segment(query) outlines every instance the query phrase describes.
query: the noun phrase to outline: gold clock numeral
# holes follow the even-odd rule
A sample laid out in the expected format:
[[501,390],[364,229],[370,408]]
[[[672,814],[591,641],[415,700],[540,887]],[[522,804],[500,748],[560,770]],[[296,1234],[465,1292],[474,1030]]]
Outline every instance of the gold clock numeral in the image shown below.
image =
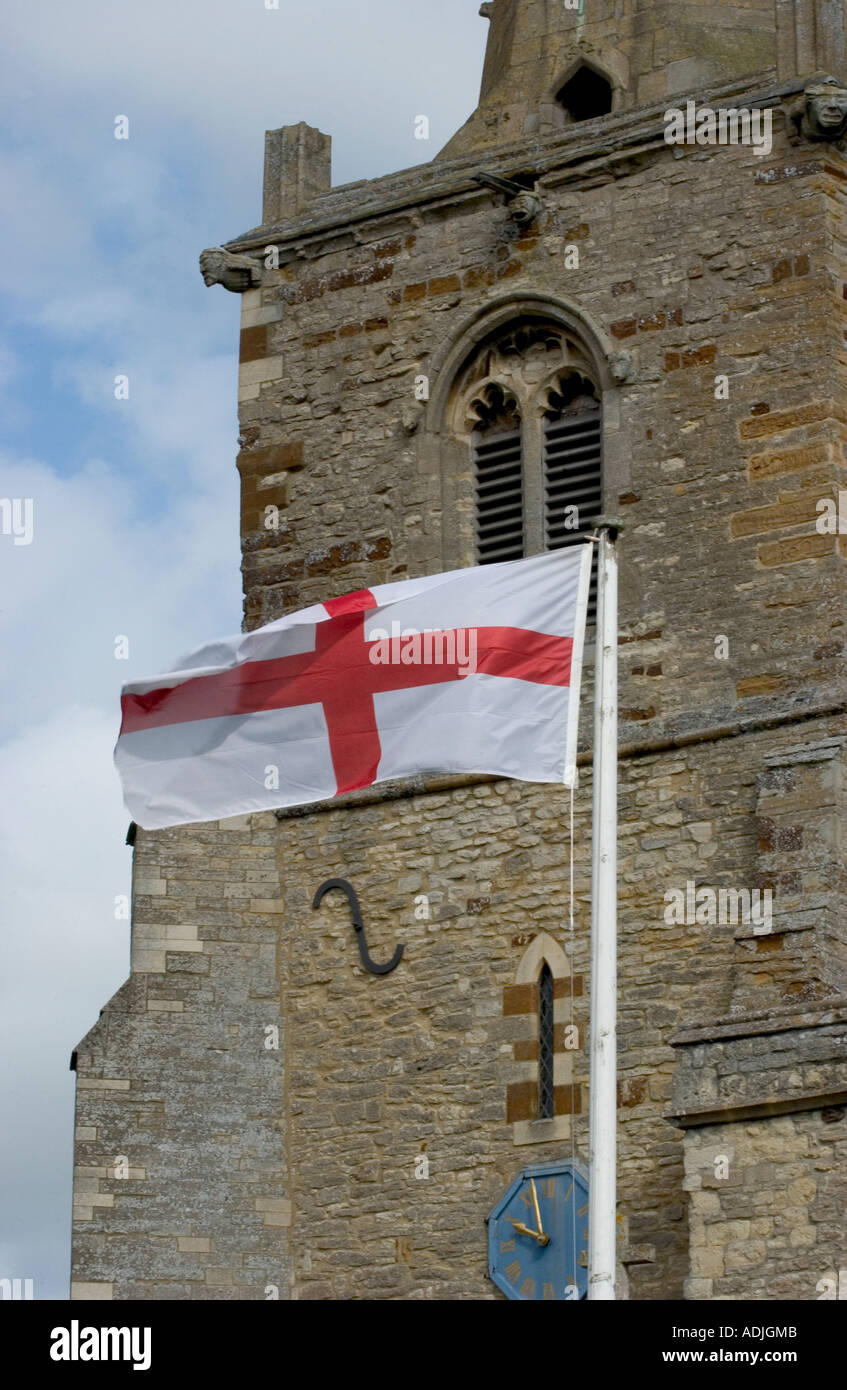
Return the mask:
[[589,1204],[585,1203],[576,1213],[578,1217],[581,1217],[587,1213],[589,1209]]
[[543,1285],[543,1300],[551,1300],[555,1301],[555,1290],[553,1284],[545,1282]]
[[516,1248],[516,1243],[514,1239],[503,1241],[500,1242],[500,1249],[501,1253],[513,1252]]
[[572,1181],[570,1186],[564,1196],[564,1201],[568,1201],[573,1190],[574,1185]]
[[533,1205],[531,1193],[522,1191],[519,1195],[522,1202],[527,1209],[531,1209]]
[[520,1293],[527,1298],[534,1298],[536,1285],[535,1280],[530,1277],[527,1277],[521,1287]]
[[581,1235],[582,1240],[587,1241],[588,1239],[588,1230],[586,1227],[582,1232],[582,1237]]
[[541,1187],[542,1196],[546,1198],[553,1198],[555,1194],[555,1180],[552,1178],[542,1180]]
[[588,1267],[588,1255],[587,1251],[583,1251],[579,1254],[577,1262],[580,1267]]
[[514,1285],[521,1276],[522,1270],[521,1263],[516,1260],[505,1268],[505,1274]]

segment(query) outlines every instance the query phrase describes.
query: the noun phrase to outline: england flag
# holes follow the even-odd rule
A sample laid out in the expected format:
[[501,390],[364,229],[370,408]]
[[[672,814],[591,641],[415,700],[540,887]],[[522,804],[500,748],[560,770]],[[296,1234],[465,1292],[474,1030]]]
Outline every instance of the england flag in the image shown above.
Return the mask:
[[385,780],[440,773],[485,773],[534,782],[571,783],[575,766],[581,663],[591,565],[591,542],[521,560],[469,568],[359,591],[303,610],[253,631],[202,647],[163,675],[125,685],[122,696],[122,725],[115,753],[129,813],[142,828],[152,829],[325,800]]

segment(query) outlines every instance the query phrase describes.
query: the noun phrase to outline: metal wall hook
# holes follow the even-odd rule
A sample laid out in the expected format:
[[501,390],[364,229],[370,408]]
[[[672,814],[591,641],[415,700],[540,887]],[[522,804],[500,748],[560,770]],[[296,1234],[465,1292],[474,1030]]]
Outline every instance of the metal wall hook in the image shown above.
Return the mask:
[[404,945],[398,945],[390,961],[382,965],[376,964],[371,958],[366,940],[360,905],[355,889],[348,881],[337,878],[325,881],[316,891],[313,901],[313,910],[318,907],[326,893],[335,889],[344,892],[348,899],[362,963],[367,971],[376,975],[385,975],[394,970],[401,960],[404,950]]

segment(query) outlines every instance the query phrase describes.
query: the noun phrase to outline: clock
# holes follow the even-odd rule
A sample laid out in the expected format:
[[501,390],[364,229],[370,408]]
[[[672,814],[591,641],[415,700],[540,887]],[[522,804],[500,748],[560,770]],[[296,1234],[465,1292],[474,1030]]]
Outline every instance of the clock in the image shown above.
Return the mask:
[[559,1161],[524,1167],[489,1215],[489,1275],[510,1300],[529,1301],[543,1300],[572,1301],[586,1298],[588,1283],[588,1176],[580,1162]]

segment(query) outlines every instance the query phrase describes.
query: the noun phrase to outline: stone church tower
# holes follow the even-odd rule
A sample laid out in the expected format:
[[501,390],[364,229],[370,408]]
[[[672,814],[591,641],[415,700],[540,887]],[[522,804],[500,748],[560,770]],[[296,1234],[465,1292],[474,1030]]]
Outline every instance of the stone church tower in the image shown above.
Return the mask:
[[[845,341],[845,11],[832,0],[740,0],[711,4],[586,0],[582,13],[556,0],[493,0],[480,106],[431,163],[367,182],[332,188],[329,137],[303,124],[267,132],[262,225],[202,257],[205,278],[243,296],[239,396],[245,626],[354,589],[566,544],[601,511],[621,516],[619,1296],[634,1299],[817,1299],[847,1261],[847,872]],[[134,836],[132,974],[78,1048],[73,1296],[125,1299],[502,1299],[490,1276],[486,1219],[525,1167],[587,1161],[592,655],[589,631],[574,839],[575,923],[569,924],[568,792],[479,776],[381,785],[325,804]],[[687,104],[758,113],[745,143],[666,141],[667,109]],[[344,894],[312,900],[326,879],[345,879],[358,893],[369,951],[378,963],[404,947],[398,968],[379,976],[364,969]],[[773,890],[772,921],[744,909],[766,890]]]

